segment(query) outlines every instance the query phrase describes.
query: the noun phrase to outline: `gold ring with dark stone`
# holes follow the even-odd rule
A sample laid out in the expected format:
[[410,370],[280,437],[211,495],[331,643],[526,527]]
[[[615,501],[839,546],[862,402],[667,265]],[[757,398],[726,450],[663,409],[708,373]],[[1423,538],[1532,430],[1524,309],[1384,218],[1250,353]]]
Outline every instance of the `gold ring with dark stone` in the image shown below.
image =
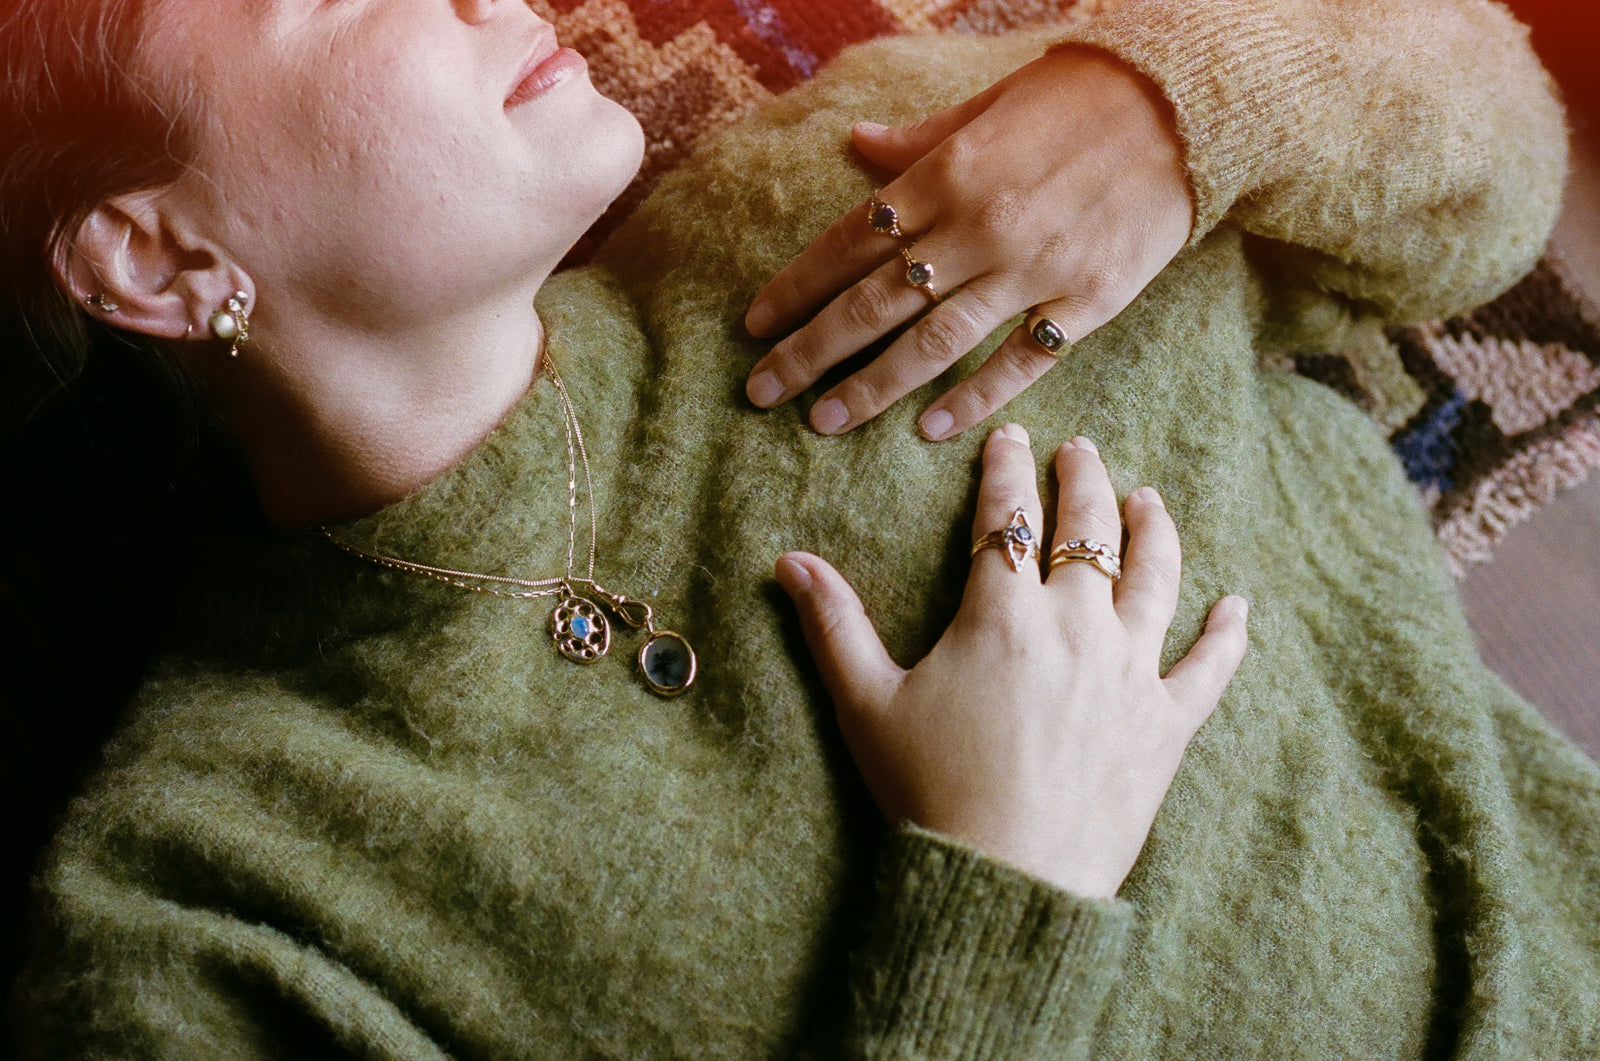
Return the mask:
[[915,258],[911,252],[915,247],[901,249],[901,254],[906,266],[905,276],[908,283],[922,291],[934,302],[938,302],[940,297],[933,285],[935,274],[933,264]]
[[897,213],[893,207],[881,199],[878,192],[874,191],[869,198],[867,220],[873,231],[900,240],[907,238],[900,227]]
[[970,554],[974,557],[983,549],[993,547],[1001,549],[1014,572],[1020,572],[1025,561],[1031,558],[1037,563],[1040,552],[1037,537],[1029,526],[1023,508],[1016,508],[1007,526],[987,533],[975,540]]
[[1061,327],[1049,318],[1037,313],[1032,313],[1024,320],[1024,328],[1031,338],[1049,354],[1058,359],[1070,353],[1072,348],[1072,344]]

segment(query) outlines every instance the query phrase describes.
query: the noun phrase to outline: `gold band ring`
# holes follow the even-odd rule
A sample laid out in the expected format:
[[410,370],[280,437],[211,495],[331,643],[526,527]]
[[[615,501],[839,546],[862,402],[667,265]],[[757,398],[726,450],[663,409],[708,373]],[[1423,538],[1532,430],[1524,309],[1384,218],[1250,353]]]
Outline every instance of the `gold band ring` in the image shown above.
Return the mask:
[[1049,318],[1037,313],[1032,313],[1024,320],[1024,328],[1032,339],[1049,354],[1058,359],[1070,353],[1072,348],[1072,344],[1061,327]]
[[900,252],[906,266],[905,279],[913,286],[924,292],[934,302],[940,301],[940,297],[933,285],[935,273],[932,263],[916,259],[911,252],[915,247],[906,247]]
[[878,191],[874,191],[869,198],[867,220],[873,231],[902,241],[907,238],[900,227],[897,213],[893,207],[881,199]]
[[1049,557],[1048,570],[1052,571],[1059,565],[1074,562],[1084,562],[1092,564],[1114,582],[1121,577],[1121,562],[1116,550],[1107,544],[1091,539],[1071,539],[1054,548]]
[[984,534],[973,542],[971,554],[974,558],[983,548],[994,547],[1001,549],[1014,572],[1020,572],[1025,561],[1031,558],[1037,563],[1040,553],[1037,537],[1029,526],[1023,508],[1016,508],[1007,526]]

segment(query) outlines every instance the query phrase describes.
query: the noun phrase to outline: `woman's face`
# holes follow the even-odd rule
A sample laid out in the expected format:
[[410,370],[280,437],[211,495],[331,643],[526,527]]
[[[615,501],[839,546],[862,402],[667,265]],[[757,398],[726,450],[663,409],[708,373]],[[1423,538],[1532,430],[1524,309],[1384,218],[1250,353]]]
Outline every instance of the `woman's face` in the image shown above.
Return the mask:
[[632,178],[642,155],[642,135],[633,116],[595,91],[576,52],[557,50],[552,28],[519,0],[160,0],[139,63],[159,94],[182,106],[182,93],[193,92],[198,125],[192,171],[171,190],[256,282],[260,303],[288,296],[358,325],[403,325],[406,314],[441,315],[539,281]]

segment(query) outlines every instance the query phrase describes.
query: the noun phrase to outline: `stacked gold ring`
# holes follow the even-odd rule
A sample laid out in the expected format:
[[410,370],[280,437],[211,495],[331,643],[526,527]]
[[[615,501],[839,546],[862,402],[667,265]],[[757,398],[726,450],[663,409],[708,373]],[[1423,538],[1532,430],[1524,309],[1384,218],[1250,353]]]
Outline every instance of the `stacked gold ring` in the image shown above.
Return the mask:
[[1007,526],[984,534],[973,542],[971,554],[974,558],[983,549],[993,547],[1001,549],[1014,572],[1020,572],[1023,563],[1030,559],[1037,563],[1040,553],[1037,537],[1029,526],[1023,508],[1016,508]]
[[873,191],[867,203],[867,223],[875,233],[889,236],[903,243],[900,253],[906,268],[905,277],[908,283],[922,291],[935,303],[940,301],[940,296],[934,286],[935,271],[932,264],[917,258],[912,254],[914,246],[901,227],[896,209],[881,198],[878,191]]
[[1093,539],[1070,539],[1053,549],[1049,557],[1048,570],[1052,571],[1059,565],[1074,562],[1090,563],[1114,582],[1121,578],[1121,560],[1113,547]]

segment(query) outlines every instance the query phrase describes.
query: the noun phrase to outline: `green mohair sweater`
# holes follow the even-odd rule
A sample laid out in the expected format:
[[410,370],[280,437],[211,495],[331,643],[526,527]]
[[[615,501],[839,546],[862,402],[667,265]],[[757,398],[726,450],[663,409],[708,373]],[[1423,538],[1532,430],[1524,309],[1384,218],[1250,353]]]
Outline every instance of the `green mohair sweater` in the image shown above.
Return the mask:
[[[38,955],[17,994],[26,1051],[40,1058],[760,1058],[1595,1057],[1600,1039],[1600,773],[1482,667],[1412,490],[1366,417],[1318,385],[1258,367],[1264,347],[1344,344],[1387,317],[1445,312],[1484,299],[1533,261],[1552,220],[1562,172],[1560,115],[1519,29],[1487,3],[1130,2],[1072,32],[1146,70],[1173,100],[1199,199],[1196,238],[1139,299],[1007,409],[1045,449],[1078,432],[1098,440],[1120,488],[1160,487],[1183,533],[1188,567],[1168,660],[1193,641],[1209,603],[1233,590],[1253,600],[1252,653],[1192,748],[1119,899],[1085,902],[933,835],[881,826],[844,752],[791,611],[769,574],[780,551],[804,547],[832,559],[855,584],[898,659],[919,657],[951,617],[966,569],[979,430],[941,446],[919,441],[913,422],[930,389],[841,440],[815,436],[796,407],[761,413],[742,400],[743,377],[763,346],[742,338],[741,311],[764,278],[873,186],[843,147],[850,120],[900,120],[966,96],[1059,38],[923,39],[865,46],[704,153],[656,195],[595,265],[555,276],[540,296],[552,350],[575,400],[598,481],[600,582],[648,601],[700,650],[700,681],[685,697],[655,698],[633,672],[634,631],[591,667],[560,659],[546,634],[551,603],[499,600],[358,562],[313,536],[215,536],[196,542],[193,610],[68,819],[39,877]],[[343,530],[362,546],[435,564],[536,577],[560,573],[567,548],[566,448],[553,390],[541,384],[460,465],[414,496]]]

